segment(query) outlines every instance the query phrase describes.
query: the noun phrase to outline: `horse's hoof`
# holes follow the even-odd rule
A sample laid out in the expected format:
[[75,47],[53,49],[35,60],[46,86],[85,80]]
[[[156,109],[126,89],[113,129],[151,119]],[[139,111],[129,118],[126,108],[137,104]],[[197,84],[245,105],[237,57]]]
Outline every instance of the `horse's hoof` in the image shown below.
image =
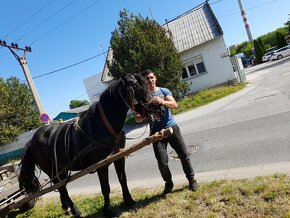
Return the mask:
[[132,200],[134,199],[129,199],[131,200],[128,200],[124,202],[126,206],[130,208],[134,207],[135,204],[136,206],[136,201]]
[[113,209],[105,209],[107,210],[103,210],[103,211],[105,218],[116,218],[117,216],[118,215],[111,210]]

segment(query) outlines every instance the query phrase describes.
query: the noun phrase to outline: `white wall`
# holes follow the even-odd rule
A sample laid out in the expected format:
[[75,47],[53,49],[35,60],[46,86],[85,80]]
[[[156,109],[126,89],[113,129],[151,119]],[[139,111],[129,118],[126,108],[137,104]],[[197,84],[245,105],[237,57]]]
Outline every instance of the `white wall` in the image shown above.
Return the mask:
[[230,60],[229,56],[225,56],[228,52],[227,48],[224,41],[224,39],[222,36],[203,44],[181,53],[182,61],[185,62],[185,61],[201,55],[202,56],[207,73],[191,77],[184,80],[190,85],[190,91],[187,93],[192,93],[198,91],[202,89],[211,87],[237,78],[233,70],[233,67]]
[[101,82],[101,79],[102,73],[97,73],[99,74],[94,75],[83,80],[87,93],[89,97],[90,101],[91,104],[97,101],[99,101],[99,98],[103,91],[107,88],[105,84]]

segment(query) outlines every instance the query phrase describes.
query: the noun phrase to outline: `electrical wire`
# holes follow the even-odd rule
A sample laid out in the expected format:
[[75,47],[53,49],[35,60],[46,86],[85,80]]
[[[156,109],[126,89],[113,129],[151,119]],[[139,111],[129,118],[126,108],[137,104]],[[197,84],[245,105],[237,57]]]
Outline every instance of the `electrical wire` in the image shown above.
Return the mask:
[[[273,1],[266,2],[250,8],[245,8],[246,11],[252,10],[257,8],[262,7],[266,5],[270,4],[274,2],[278,1],[280,0],[271,0]],[[230,16],[237,14],[238,14],[242,13],[239,11],[235,11],[237,12],[233,12],[229,14],[221,16],[222,17],[218,17],[218,18],[222,18]]]
[[68,66],[61,68],[57,70],[56,70],[43,74],[33,77],[31,78],[34,79],[35,79],[45,76],[56,73],[57,72],[67,69],[80,64],[88,61],[95,58],[107,53],[109,51],[104,51],[106,52],[103,52],[99,54],[86,59],[79,62],[77,62]]
[[6,40],[9,35],[13,33],[23,25],[33,18],[35,16],[45,9],[47,7],[53,2],[56,0],[52,0],[49,2],[37,11],[30,16],[28,18],[18,25],[7,34],[6,34],[4,39]]
[[[92,87],[88,90],[77,97],[73,98],[74,99],[80,99],[80,98],[88,93],[88,91],[90,91],[95,88],[102,84],[102,82],[99,82],[99,83]],[[50,114],[54,113],[54,112],[58,111],[63,108],[67,106],[69,106],[67,105],[71,102],[66,102],[68,103],[61,105],[63,106],[60,106],[56,109],[50,112]]]
[[19,41],[26,36],[35,30],[49,20],[58,14],[66,8],[75,2],[77,0],[73,0],[70,2],[62,8],[53,14],[51,15],[43,21],[34,27],[29,31],[17,39],[17,43]]
[[31,46],[37,42],[38,41],[50,34],[52,32],[64,25],[66,23],[78,16],[84,12],[97,3],[101,1],[102,0],[97,0],[79,12],[75,14],[60,24],[38,38],[31,43]]

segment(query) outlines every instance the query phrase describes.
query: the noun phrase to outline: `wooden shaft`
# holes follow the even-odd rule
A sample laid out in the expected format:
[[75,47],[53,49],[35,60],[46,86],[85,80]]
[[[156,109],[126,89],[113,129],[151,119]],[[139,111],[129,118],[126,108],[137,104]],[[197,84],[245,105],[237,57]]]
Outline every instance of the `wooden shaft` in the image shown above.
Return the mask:
[[2,217],[6,215],[10,210],[18,208],[25,203],[26,203],[47,193],[55,190],[87,174],[95,171],[104,166],[111,164],[111,163],[120,159],[140,149],[145,146],[162,139],[166,137],[173,132],[172,128],[168,128],[160,131],[138,143],[133,145],[129,148],[112,155],[110,155],[105,159],[94,164],[70,176],[66,179],[61,181],[56,184],[53,185],[38,192],[32,194],[24,198],[17,202],[13,202],[13,203],[0,210],[0,217]]

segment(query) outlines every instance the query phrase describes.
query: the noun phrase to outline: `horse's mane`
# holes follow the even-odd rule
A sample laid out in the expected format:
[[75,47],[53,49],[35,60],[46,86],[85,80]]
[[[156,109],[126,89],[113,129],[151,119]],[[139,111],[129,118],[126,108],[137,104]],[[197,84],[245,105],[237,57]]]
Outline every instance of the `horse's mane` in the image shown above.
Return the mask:
[[[111,84],[106,89],[100,96],[100,100],[106,96],[112,96],[113,93],[116,93],[116,91],[120,86],[120,85],[124,86],[125,85],[123,79],[119,78],[121,79],[116,80]],[[139,74],[135,74],[133,75],[138,82],[138,83],[145,91],[147,88],[147,84],[143,76]],[[86,116],[90,116],[94,111],[96,108],[96,104],[99,102],[96,102],[92,104],[87,111],[81,112],[79,116],[81,118]]]
[[100,99],[104,97],[105,95],[109,95],[110,96],[113,92],[114,94],[117,88],[118,88],[119,84],[123,82],[122,79],[119,79],[115,81],[111,84],[110,85],[100,96]]
[[[119,85],[122,81],[123,80],[119,79],[115,81],[106,88],[100,96],[99,100],[100,99],[105,97],[103,96],[111,96],[111,95],[113,92],[114,94],[117,89]],[[96,110],[96,104],[99,102],[94,102],[89,108],[88,110],[84,111],[79,114],[79,118],[84,118],[85,116],[89,116],[93,113],[94,113],[95,108]]]

